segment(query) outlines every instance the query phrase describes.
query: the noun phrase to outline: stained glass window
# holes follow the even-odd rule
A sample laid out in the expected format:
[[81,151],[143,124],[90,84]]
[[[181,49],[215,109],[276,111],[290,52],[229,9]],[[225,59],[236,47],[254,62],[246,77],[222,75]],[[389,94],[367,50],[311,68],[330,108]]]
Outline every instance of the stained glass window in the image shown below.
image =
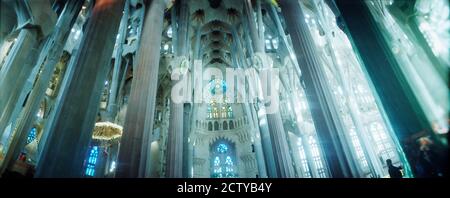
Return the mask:
[[300,138],[298,138],[297,144],[300,156],[301,166],[301,168],[304,174],[304,177],[309,178],[311,178],[311,175],[309,167],[307,160],[306,154],[302,143],[302,139]]
[[220,153],[226,153],[228,149],[228,147],[224,144],[219,144],[218,148],[217,146],[217,151]]
[[380,156],[381,163],[384,164],[387,159],[392,159],[390,160],[396,161],[397,157],[395,149],[392,144],[391,144],[385,131],[382,126],[379,122],[375,122],[370,125],[369,130],[375,142],[377,150],[378,156]]
[[361,163],[362,168],[364,168],[366,172],[368,170],[369,166],[363,151],[362,147],[355,130],[353,127],[352,129],[350,129],[349,135],[351,139],[351,141],[355,149],[357,158],[358,158],[359,162],[360,163]]
[[318,175],[321,178],[326,178],[327,176],[324,164],[323,164],[319,150],[317,142],[315,137],[311,136],[309,138],[309,142],[313,161],[317,169]]
[[236,173],[236,169],[234,159],[233,157],[234,153],[229,144],[225,142],[220,142],[222,143],[218,143],[214,144],[212,154],[213,152],[212,171],[212,177],[215,178],[226,178],[237,177]]
[[36,127],[35,129],[34,126],[29,133],[27,139],[26,143],[28,144],[32,142],[34,140],[35,140],[37,133]]
[[225,81],[224,80],[214,79],[216,80],[211,80],[209,84],[211,93],[214,97],[208,105],[207,110],[207,118],[210,119],[221,119],[232,118],[233,116],[232,108],[228,104],[228,98],[220,96],[223,94],[227,91],[227,86]]
[[95,174],[95,166],[97,161],[98,155],[98,148],[97,146],[93,146],[89,154],[89,156],[86,170],[85,174],[88,176],[94,176]]
[[233,111],[230,105],[228,108],[228,118],[232,118],[233,116]]

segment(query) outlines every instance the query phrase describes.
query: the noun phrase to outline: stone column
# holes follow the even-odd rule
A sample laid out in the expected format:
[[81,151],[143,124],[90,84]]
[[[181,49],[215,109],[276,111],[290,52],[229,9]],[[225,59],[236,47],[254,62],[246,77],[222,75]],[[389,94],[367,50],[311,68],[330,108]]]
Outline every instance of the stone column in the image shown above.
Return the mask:
[[166,5],[164,0],[156,0],[146,3],[147,10],[144,22],[142,37],[140,41],[137,59],[137,66],[134,73],[129,101],[123,135],[122,135],[117,166],[116,177],[128,177],[132,178],[145,176],[146,165],[147,161],[147,154],[151,148],[149,143],[153,127],[157,88],[157,84],[160,55],[160,47],[162,34],[164,10]]
[[[255,52],[259,52],[264,51],[264,45],[262,45],[261,38],[262,35],[258,35],[259,33],[258,29],[263,27],[260,27],[258,28],[256,23],[254,19],[253,13],[253,9],[251,0],[245,0],[244,6],[245,8],[245,12],[247,19],[247,27],[248,27],[250,31],[249,31],[253,48]],[[262,23],[258,24],[261,25],[262,25]]]
[[[265,113],[257,113],[258,108],[259,109],[257,104],[253,105],[254,104],[249,104],[251,113],[253,117],[255,123],[255,127],[258,127],[259,132],[261,136],[261,142],[263,149],[265,160],[267,173],[268,177],[273,178],[277,178],[278,174],[276,170],[276,167],[274,155],[270,138],[269,129],[267,125],[267,119]],[[249,34],[244,34],[246,47],[249,53],[250,57],[254,57],[253,48],[250,43],[251,40]],[[244,57],[243,53],[239,53],[239,55],[243,68],[247,69],[248,67],[247,65],[248,63]],[[243,52],[241,45],[238,42],[238,47],[239,51]],[[242,24],[246,27],[249,26],[245,19]],[[237,33],[235,31],[233,32],[239,41],[239,37],[237,37]]]
[[54,91],[58,95],[52,95],[49,99],[49,106],[53,110],[49,111],[44,123],[42,133],[39,140],[38,147],[36,164],[38,164],[43,155],[44,148],[46,148],[50,135],[50,131],[51,127],[55,121],[59,113],[59,109],[61,108],[61,104],[64,99],[66,95],[64,91],[71,81],[72,79],[75,68],[75,61],[76,57],[74,55],[76,54],[81,43],[78,43],[72,51],[72,55],[69,61],[63,69],[59,74],[62,79],[58,80],[56,87]]
[[83,173],[83,163],[92,134],[95,122],[95,118],[100,104],[99,103],[107,73],[109,68],[109,64],[114,47],[117,32],[122,14],[124,4],[123,0],[97,0],[92,11],[80,48],[75,55],[75,66],[72,81],[68,82],[65,92],[66,96],[63,101],[60,101],[60,108],[54,121],[49,130],[50,135],[47,143],[37,167],[36,177],[80,177]]
[[[192,108],[190,118],[190,123],[195,123],[197,119],[197,115],[199,103],[195,103],[198,101],[194,98],[201,97],[201,93],[197,93],[196,91],[201,91],[201,85],[198,81],[202,79],[202,73],[196,73],[202,71],[201,69],[202,61],[200,60],[201,54],[200,56],[201,40],[201,26],[196,27],[195,40],[194,50],[193,54],[194,58],[192,67],[191,68],[192,74],[191,83],[193,91],[192,100]],[[192,140],[189,141],[191,142],[187,142],[187,152],[185,156],[184,163],[186,164],[182,165],[186,168],[184,170],[185,174],[184,177],[192,178],[193,176],[192,172],[193,164],[194,148]],[[189,138],[192,133],[193,129],[195,129],[196,125],[192,124],[190,126],[191,131],[185,138]]]
[[[332,60],[334,64],[335,72],[337,69],[337,75],[335,75],[337,80],[341,85],[350,111],[349,113],[352,119],[355,126],[358,139],[363,144],[362,148],[365,157],[368,162],[369,169],[375,178],[377,174],[381,174],[384,172],[380,161],[369,139],[370,135],[367,130],[364,126],[360,117],[361,117],[356,101],[352,100],[356,98],[350,86],[351,86],[350,82],[345,80],[345,75],[342,66],[338,65],[337,60],[336,54],[333,42],[331,38],[331,32],[325,32],[325,36],[327,43],[327,47],[331,53],[330,54]],[[329,27],[329,23],[319,8],[318,2],[314,2],[313,5],[319,19],[323,22],[323,26]]]
[[[35,65],[35,68],[44,65],[36,80],[21,114],[21,118],[17,124],[16,128],[16,132],[11,143],[11,146],[8,150],[8,152],[5,157],[6,164],[10,163],[9,166],[13,165],[18,156],[25,145],[27,136],[32,127],[41,103],[45,96],[45,92],[48,86],[56,66],[62,55],[64,46],[70,33],[70,30],[76,19],[80,11],[84,1],[68,1],[58,20],[54,31],[49,39],[49,46],[44,49],[40,54],[40,58]],[[1,166],[4,167],[5,163]]]
[[430,61],[433,65],[436,72],[440,76],[442,80],[448,79],[447,70],[445,63],[441,62],[438,58],[433,52],[427,41],[427,40],[422,32],[419,28],[420,26],[419,21],[414,17],[417,15],[415,7],[416,1],[394,1],[392,5],[388,6],[387,9],[394,18],[400,23],[400,27],[405,31],[409,31],[421,47]]
[[305,22],[303,12],[298,1],[281,0],[280,4],[284,17],[286,21],[288,30],[290,34],[300,69],[302,73],[301,80],[305,90],[317,133],[320,139],[320,143],[325,153],[328,165],[333,177],[352,177],[351,165],[349,163],[344,145],[340,140],[344,139],[341,135],[339,122],[333,119],[334,114],[328,103],[332,96],[327,93],[327,88],[321,73],[321,66],[316,53],[313,39]]
[[0,93],[0,137],[2,137],[4,130],[9,123],[16,104],[20,96],[23,87],[33,69],[34,64],[33,63],[39,53],[38,48],[37,34],[35,30],[23,29],[20,32],[14,45],[5,61],[5,63],[0,72]]
[[[266,115],[267,119],[267,123],[269,128],[274,157],[275,159],[278,177],[285,178],[291,177],[295,177],[295,171],[293,167],[292,159],[289,153],[289,149],[287,141],[286,134],[279,111]],[[260,41],[264,39],[263,35],[257,36],[257,30],[255,21],[253,19],[253,9],[250,1],[246,0],[245,2],[246,12],[248,20],[247,22],[249,27],[252,41],[252,46],[255,52],[255,55],[262,60],[263,69],[269,69],[267,60],[271,58],[265,54],[265,48]],[[260,108],[265,115],[264,104],[259,104]],[[259,30],[264,27],[258,27]],[[262,26],[262,23],[258,24]],[[265,83],[270,83],[268,82],[262,82]]]
[[[253,143],[258,168],[258,172],[259,177],[265,178],[269,177],[267,176],[266,163],[264,157],[265,156],[263,150],[261,142],[261,136],[258,124],[255,120],[250,109],[250,105],[248,102],[241,105],[244,109],[244,113],[247,117],[251,126],[253,133],[252,131],[253,138],[254,136]],[[240,45],[240,40],[238,37],[237,32],[235,27],[232,27],[232,35],[233,39],[232,50],[232,58],[236,68],[244,69],[244,65],[240,61],[242,57],[243,50],[241,50]],[[245,89],[245,87],[241,87],[241,89]]]
[[[294,52],[291,46],[288,41],[286,34],[282,25],[281,26],[281,21],[274,5],[270,5],[269,8],[269,13],[276,26],[276,28],[278,32],[278,34],[281,38],[282,43],[283,43],[288,56],[287,56],[294,65],[293,69],[298,76],[300,76],[300,70],[297,63],[294,58],[291,54],[294,54]],[[279,48],[281,52],[282,49],[283,48]]]
[[191,131],[192,125],[191,123],[195,123],[195,121],[191,119],[193,117],[192,113],[193,113],[192,105],[188,103],[185,103],[184,105],[183,126],[183,157],[184,155],[183,162],[183,166],[182,164],[183,170],[183,174],[182,174],[184,178],[188,178],[189,176],[190,171],[190,167],[188,163],[189,157],[191,153],[189,153],[190,145],[192,145],[189,141],[189,136]]
[[[318,175],[317,168],[312,157],[312,153],[310,147],[309,149],[308,137],[303,130],[302,132],[299,121],[297,120],[298,116],[302,116],[301,115],[297,115],[296,110],[292,109],[292,113],[294,121],[296,126],[294,128],[295,134],[296,134],[300,137],[302,146],[304,150],[305,155],[307,159],[307,162],[310,172],[312,178],[316,178],[320,177]],[[289,102],[291,108],[296,108],[298,106],[296,102],[301,101],[298,97],[297,92],[299,90],[295,90],[295,85],[289,83],[295,83],[290,77],[288,73],[286,73],[292,71],[290,70],[286,71],[288,72],[283,72],[283,76],[280,76],[281,81],[286,89],[288,93],[286,94],[288,98],[288,104]],[[303,171],[302,163],[301,160],[296,160],[301,164],[297,164],[297,168],[298,166]],[[287,68],[290,65],[286,65]]]
[[[262,161],[265,163],[264,168],[260,165],[259,165],[261,169],[266,169],[262,171],[264,174],[259,173],[261,177],[268,177],[275,178],[277,177],[275,161],[273,154],[272,145],[266,120],[266,115],[262,114],[258,115],[253,104],[247,103],[246,106],[248,113],[249,119],[252,120],[256,133],[260,138],[259,138],[261,149],[263,153],[264,159],[259,160],[260,162]],[[236,28],[232,28],[232,33],[233,39],[236,43],[237,48],[239,53],[237,53],[238,58],[239,68],[244,69],[248,69],[247,62],[244,57],[244,52],[241,45],[241,39],[238,35]],[[250,56],[253,57],[253,51],[251,46],[252,45],[247,45],[249,52]],[[247,44],[249,43],[249,38],[247,33],[242,36],[247,36],[245,40]],[[244,26],[248,25],[245,20],[243,22]]]
[[[44,126],[41,134],[39,140],[37,151],[37,165],[39,162],[42,157],[43,152],[46,145],[50,136],[49,132],[51,127],[56,119],[57,115],[57,111],[61,108],[60,102],[63,101],[65,96],[64,91],[71,80],[73,75],[75,61],[75,57],[71,56],[69,61],[65,67],[64,71],[60,74],[63,79],[59,81],[56,89],[58,89],[61,91],[54,91],[59,94],[54,98],[49,98],[50,105],[53,110],[49,111],[49,115],[45,119]],[[76,54],[78,48],[73,49],[73,54]]]
[[[167,151],[166,177],[173,178],[181,178],[183,175],[182,171],[183,159],[183,138],[185,138],[183,132],[183,122],[184,106],[183,102],[179,103],[173,101],[173,98],[170,104],[171,111],[170,116]],[[187,1],[179,1],[173,9],[178,7],[176,6],[180,6],[180,16],[178,19],[178,28],[176,32],[178,33],[176,42],[177,42],[175,52],[176,58],[174,66],[173,64],[174,69],[182,66],[183,62],[187,60],[188,54],[188,42],[187,38],[189,29],[187,24],[189,16],[188,10]],[[186,74],[179,75],[179,79],[187,78]],[[172,81],[172,87],[179,81]]]
[[171,178],[181,178],[182,176],[183,145],[183,105],[185,104],[171,102],[170,107],[171,111],[169,129],[167,149],[167,160],[166,177]]
[[254,118],[250,109],[250,104],[248,103],[244,103],[243,105],[245,114],[247,117],[249,124],[252,129],[253,133],[252,133],[254,137],[253,142],[257,164],[260,179],[261,178],[267,178],[268,176],[266,165],[265,154],[262,144],[262,139],[260,131],[258,125],[257,121],[255,122]]
[[[350,40],[357,50],[365,66],[365,70],[370,78],[379,97],[378,97],[384,107],[384,110],[396,135],[400,141],[403,148],[410,148],[415,145],[409,145],[406,140],[410,139],[414,135],[421,132],[425,132],[433,136],[431,127],[426,118],[423,110],[416,99],[410,86],[401,72],[399,64],[396,61],[394,56],[383,37],[380,29],[377,25],[375,19],[370,15],[370,11],[365,4],[365,2],[354,1],[336,1],[336,6],[341,12],[339,18],[346,22],[344,29],[348,34]],[[413,158],[412,150],[406,149],[404,151],[408,160],[415,161]],[[403,161],[403,165],[407,174],[410,170],[407,161]]]

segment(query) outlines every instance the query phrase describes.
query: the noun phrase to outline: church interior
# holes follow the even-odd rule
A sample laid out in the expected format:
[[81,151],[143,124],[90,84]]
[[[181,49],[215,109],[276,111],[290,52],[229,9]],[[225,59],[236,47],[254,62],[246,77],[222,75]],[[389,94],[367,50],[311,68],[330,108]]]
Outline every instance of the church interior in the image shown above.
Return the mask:
[[447,177],[448,173],[449,88],[448,73],[450,66],[450,6],[447,0],[129,0],[0,0],[0,177],[63,178],[393,178]]

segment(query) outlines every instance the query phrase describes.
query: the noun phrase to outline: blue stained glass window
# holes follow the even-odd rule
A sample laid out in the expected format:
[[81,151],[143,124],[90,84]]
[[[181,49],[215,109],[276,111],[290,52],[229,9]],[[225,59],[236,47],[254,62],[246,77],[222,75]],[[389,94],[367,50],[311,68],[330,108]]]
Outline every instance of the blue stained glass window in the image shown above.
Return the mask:
[[37,132],[36,128],[32,128],[27,137],[27,139],[26,143],[28,144],[32,142],[34,140],[35,140],[37,134],[36,130]]
[[230,156],[227,156],[226,159],[225,164],[231,166],[233,166],[233,162]]
[[213,171],[215,175],[219,176],[217,177],[222,177],[222,167],[220,165],[220,160],[218,156],[216,156],[214,160],[214,171]]
[[214,166],[219,166],[220,165],[220,161],[219,157],[216,156],[214,162]]
[[218,144],[215,144],[213,152],[212,171],[212,177],[218,178],[231,177],[236,177],[236,170],[233,155],[234,157],[234,153],[232,149],[227,143],[223,142],[222,142]]
[[228,118],[232,118],[233,116],[233,111],[231,106],[229,106],[228,109]]
[[89,156],[86,170],[85,174],[88,176],[94,176],[95,174],[95,166],[97,161],[98,155],[98,146],[93,146],[89,154]]
[[224,144],[219,144],[218,148],[217,146],[217,151],[220,153],[226,153],[228,149],[228,147]]

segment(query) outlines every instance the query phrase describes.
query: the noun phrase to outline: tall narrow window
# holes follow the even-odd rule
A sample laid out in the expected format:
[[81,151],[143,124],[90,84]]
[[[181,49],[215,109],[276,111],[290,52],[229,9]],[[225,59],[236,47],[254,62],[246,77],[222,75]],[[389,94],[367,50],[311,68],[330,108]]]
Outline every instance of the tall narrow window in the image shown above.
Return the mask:
[[311,136],[310,136],[308,142],[311,150],[313,161],[317,169],[318,175],[321,178],[326,178],[327,176],[325,168],[322,161],[318,146],[315,137]]
[[311,178],[310,168],[309,168],[305,151],[302,143],[302,139],[300,138],[298,138],[297,144],[300,156],[300,161],[301,165],[300,165],[302,170],[304,174],[304,177],[309,178]]
[[228,117],[228,118],[232,118],[233,116],[233,111],[231,106],[228,106],[228,111],[227,109]]
[[234,161],[235,157],[234,156],[234,148],[227,141],[223,140],[219,140],[211,147],[212,159],[212,173],[211,177],[216,178],[230,178],[237,177],[236,171],[236,167],[237,167]]
[[350,129],[349,135],[351,139],[351,141],[355,149],[357,158],[358,158],[359,162],[364,170],[365,171],[369,171],[368,168],[369,168],[368,163],[364,154],[362,147],[355,130],[353,127],[352,129]]
[[36,128],[33,127],[30,131],[27,137],[27,139],[26,143],[28,144],[32,142],[34,140],[35,140],[37,132],[35,131],[37,131]]
[[390,142],[386,133],[381,124],[377,122],[375,122],[370,125],[369,130],[375,142],[377,150],[378,156],[380,156],[381,163],[384,164],[387,159],[391,159],[393,162],[397,161],[397,155],[395,154],[395,150],[393,146]]
[[98,155],[98,146],[93,146],[89,154],[89,156],[86,170],[85,174],[88,176],[94,176],[95,174],[95,166],[97,161]]

